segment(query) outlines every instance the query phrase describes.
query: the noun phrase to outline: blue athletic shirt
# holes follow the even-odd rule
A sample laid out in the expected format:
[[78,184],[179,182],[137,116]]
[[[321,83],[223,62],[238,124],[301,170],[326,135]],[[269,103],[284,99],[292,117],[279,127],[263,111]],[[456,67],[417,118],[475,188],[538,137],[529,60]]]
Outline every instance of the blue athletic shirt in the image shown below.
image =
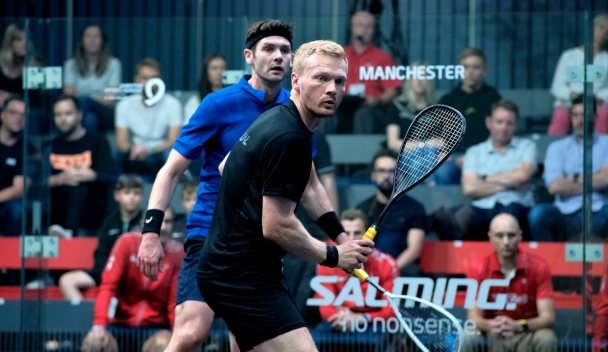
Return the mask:
[[[252,88],[248,81],[252,75],[244,75],[237,84],[220,90],[206,96],[188,122],[183,128],[173,147],[178,152],[183,156],[189,159],[197,159],[201,154],[202,164],[196,202],[186,222],[187,232],[187,238],[198,237],[206,237],[211,221],[218,194],[221,176],[218,169],[220,163],[257,117],[264,112],[289,100],[290,94],[286,89],[282,88],[274,103],[265,106],[264,100],[266,92]],[[313,158],[316,154],[316,150],[313,136]]]

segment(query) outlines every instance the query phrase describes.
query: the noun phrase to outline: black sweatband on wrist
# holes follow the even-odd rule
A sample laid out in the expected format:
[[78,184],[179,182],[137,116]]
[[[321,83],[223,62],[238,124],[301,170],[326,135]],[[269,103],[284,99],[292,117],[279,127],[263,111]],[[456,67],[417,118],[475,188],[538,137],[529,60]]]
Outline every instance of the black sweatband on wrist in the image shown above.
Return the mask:
[[321,216],[317,219],[316,223],[334,242],[338,235],[339,235],[345,231],[339,219],[337,214],[333,211],[326,213]]
[[161,227],[163,222],[164,216],[164,212],[160,210],[156,209],[150,209],[146,211],[144,219],[144,223],[142,231],[142,234],[150,232],[160,235]]
[[325,261],[323,261],[320,265],[332,268],[336,267],[338,263],[339,257],[339,255],[337,247],[327,244],[326,246],[327,252]]

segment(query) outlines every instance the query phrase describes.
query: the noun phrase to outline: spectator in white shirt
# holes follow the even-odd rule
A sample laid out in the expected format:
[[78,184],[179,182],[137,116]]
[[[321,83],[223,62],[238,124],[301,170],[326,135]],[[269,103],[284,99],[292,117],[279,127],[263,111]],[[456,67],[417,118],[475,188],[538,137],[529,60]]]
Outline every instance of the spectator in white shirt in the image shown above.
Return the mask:
[[[165,94],[154,104],[150,106],[146,103],[147,98],[144,93],[129,96],[118,103],[116,109],[115,121],[116,127],[117,160],[124,172],[146,175],[156,174],[166,160],[175,140],[179,134],[183,121],[181,104],[175,97]],[[149,80],[161,77],[160,64],[155,60],[148,57],[139,62],[136,68],[135,82],[145,87]],[[152,92],[156,93],[157,87],[153,87]]]
[[223,83],[223,72],[226,68],[226,58],[220,53],[214,53],[205,57],[201,71],[198,87],[198,94],[192,96],[186,103],[184,107],[184,125],[188,122],[190,118],[205,97],[207,95],[225,87]]

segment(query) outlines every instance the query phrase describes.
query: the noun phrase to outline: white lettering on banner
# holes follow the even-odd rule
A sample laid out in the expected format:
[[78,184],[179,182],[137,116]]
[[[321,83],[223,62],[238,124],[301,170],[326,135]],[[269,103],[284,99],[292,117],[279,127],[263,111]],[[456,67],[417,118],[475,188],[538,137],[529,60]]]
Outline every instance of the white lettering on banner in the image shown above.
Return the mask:
[[[406,333],[406,329],[399,321],[397,317],[391,317],[387,319],[380,317],[376,317],[369,322],[361,316],[356,318],[349,316],[343,318],[343,323],[342,332],[355,332],[362,333],[366,331],[371,327],[372,332],[388,333],[392,334],[399,333]],[[404,321],[415,334],[436,335],[446,336],[445,331],[447,331],[447,335],[451,334],[454,328],[451,321],[446,318],[432,318],[426,319],[418,318],[413,320],[409,318],[404,318]],[[462,327],[465,335],[473,335],[480,334],[473,319],[468,319],[464,321],[458,320]]]
[[443,79],[454,80],[464,79],[464,66],[460,65],[429,65],[427,66],[421,65],[416,67],[406,66],[379,66],[375,67],[371,66],[360,66],[359,71],[359,81],[378,80],[409,80],[411,79],[424,80]]
[[[431,278],[413,278],[399,277],[394,280],[393,293],[398,294],[403,294],[406,285],[405,295],[416,296],[446,308],[453,308],[457,292],[459,287],[466,287],[466,292],[464,306],[465,310],[471,308],[476,304],[479,309],[486,310],[515,310],[518,303],[524,303],[528,300],[527,296],[508,295],[504,293],[489,295],[491,287],[508,287],[510,280],[488,279],[478,283],[475,279],[465,278],[453,278],[449,279],[439,278],[435,284]],[[306,303],[309,306],[319,306],[330,305],[341,306],[347,301],[354,302],[356,306],[381,307],[387,306],[388,301],[377,299],[377,290],[369,284],[365,297],[362,291],[360,281],[353,277],[349,278],[341,292],[336,297],[333,292],[326,288],[323,284],[335,284],[340,279],[336,276],[316,276],[310,282],[310,286],[321,298],[309,298]],[[377,283],[378,277],[373,277],[370,279]],[[422,295],[417,294],[422,286]]]

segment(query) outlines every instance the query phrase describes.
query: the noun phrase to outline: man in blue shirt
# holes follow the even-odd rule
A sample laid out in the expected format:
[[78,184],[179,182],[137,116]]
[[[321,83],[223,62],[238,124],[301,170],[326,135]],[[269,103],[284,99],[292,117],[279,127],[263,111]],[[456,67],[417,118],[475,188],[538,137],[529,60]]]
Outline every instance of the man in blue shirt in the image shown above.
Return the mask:
[[[555,241],[578,240],[582,233],[583,151],[583,101],[581,95],[573,100],[571,111],[571,116],[573,135],[551,143],[547,149],[544,165],[544,177],[546,186],[549,193],[555,196],[555,202],[551,204],[540,204],[532,208],[528,216],[533,241]],[[606,239],[608,212],[608,198],[605,192],[608,187],[608,136],[594,134],[592,150],[592,187],[593,191],[591,195],[592,215],[592,234]]]
[[[247,32],[244,54],[246,61],[252,68],[251,76],[245,75],[238,84],[208,95],[182,130],[165,165],[158,174],[151,193],[138,258],[138,265],[144,275],[155,281],[162,270],[162,248],[158,238],[158,228],[162,222],[163,213],[170,202],[180,177],[192,161],[202,153],[203,160],[196,203],[187,221],[187,237],[184,245],[185,253],[178,284],[176,315],[173,335],[167,351],[197,351],[204,342],[213,320],[214,314],[202,297],[197,285],[196,270],[215,207],[221,177],[218,166],[237,141],[248,142],[241,137],[254,120],[262,113],[289,100],[290,93],[280,86],[292,62],[292,25],[278,20],[267,20],[254,23]],[[331,220],[340,223],[323,188],[317,177],[313,165],[307,188],[302,198],[302,203],[314,219],[325,224],[324,231],[328,228],[338,231]],[[347,235],[339,233],[342,240]]]

